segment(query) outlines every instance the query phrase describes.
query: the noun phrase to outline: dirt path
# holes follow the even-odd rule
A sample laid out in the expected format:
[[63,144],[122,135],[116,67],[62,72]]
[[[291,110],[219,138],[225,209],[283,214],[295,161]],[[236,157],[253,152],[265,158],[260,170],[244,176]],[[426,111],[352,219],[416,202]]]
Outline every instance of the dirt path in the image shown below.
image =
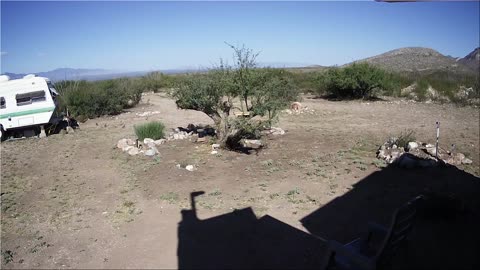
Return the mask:
[[[177,252],[178,242],[177,226],[182,217],[180,210],[190,208],[189,193],[203,189],[207,193],[198,198],[198,214],[201,220],[251,206],[257,216],[269,215],[305,232],[300,219],[349,191],[358,181],[379,170],[374,151],[388,136],[395,135],[408,128],[415,130],[417,139],[427,142],[434,142],[436,120],[441,122],[441,144],[446,147],[454,144],[475,163],[462,168],[479,177],[479,108],[403,102],[334,102],[306,98],[303,103],[315,112],[298,115],[282,115],[279,126],[289,131],[284,135],[270,138],[268,146],[257,155],[247,155],[223,151],[217,156],[210,154],[211,146],[187,141],[174,141],[160,146],[161,158],[131,157],[115,148],[116,142],[125,137],[134,138],[133,125],[152,120],[161,120],[170,128],[194,123],[210,124],[210,119],[199,112],[177,110],[173,101],[159,95],[149,94],[144,96],[142,104],[129,112],[116,116],[89,120],[74,134],[52,136],[45,139],[30,139],[1,143],[2,229],[2,268],[176,268],[178,264]],[[191,172],[175,167],[180,163],[196,164],[199,170]],[[146,111],[160,111],[155,115],[143,117],[136,115]]]

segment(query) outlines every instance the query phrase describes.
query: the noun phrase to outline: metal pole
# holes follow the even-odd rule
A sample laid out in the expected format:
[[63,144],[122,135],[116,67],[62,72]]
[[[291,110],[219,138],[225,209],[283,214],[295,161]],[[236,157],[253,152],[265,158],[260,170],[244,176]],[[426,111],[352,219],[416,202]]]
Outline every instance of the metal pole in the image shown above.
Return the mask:
[[438,158],[438,147],[439,143],[440,123],[438,120],[436,123],[436,150],[435,152],[437,160]]

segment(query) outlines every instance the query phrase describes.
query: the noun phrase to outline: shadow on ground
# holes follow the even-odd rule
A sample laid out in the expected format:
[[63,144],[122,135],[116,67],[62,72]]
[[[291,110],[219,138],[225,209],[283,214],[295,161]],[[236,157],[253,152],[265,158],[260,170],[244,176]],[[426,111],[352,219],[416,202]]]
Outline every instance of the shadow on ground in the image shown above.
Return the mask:
[[[479,178],[448,165],[439,167],[407,170],[391,166],[370,175],[355,184],[352,190],[337,198],[300,220],[310,234],[306,233],[267,215],[257,219],[250,207],[208,219],[202,220],[197,218],[193,202],[191,210],[183,210],[178,230],[179,245],[178,254],[179,268],[283,268],[319,268],[327,247],[323,239],[331,239],[346,243],[360,236],[365,230],[368,222],[375,222],[387,226],[395,209],[410,199],[420,194],[426,195],[427,199],[421,206],[411,234],[409,245],[397,253],[393,260],[393,269],[480,269],[480,182]],[[201,193],[191,193],[193,198]]]

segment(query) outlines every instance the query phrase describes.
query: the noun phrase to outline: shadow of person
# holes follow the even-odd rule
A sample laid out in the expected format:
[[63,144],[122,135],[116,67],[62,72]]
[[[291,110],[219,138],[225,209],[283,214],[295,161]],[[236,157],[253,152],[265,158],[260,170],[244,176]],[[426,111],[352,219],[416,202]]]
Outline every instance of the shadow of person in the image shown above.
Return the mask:
[[258,220],[251,207],[207,219],[201,220],[196,216],[195,197],[204,193],[195,191],[191,196],[192,210],[182,210],[182,219],[178,227],[178,237],[179,241],[177,253],[178,257],[178,265],[180,269],[200,268],[205,269],[235,269],[272,268],[278,269],[295,268],[318,268],[320,264],[320,255],[325,249],[325,243],[317,238],[269,216],[264,216]]

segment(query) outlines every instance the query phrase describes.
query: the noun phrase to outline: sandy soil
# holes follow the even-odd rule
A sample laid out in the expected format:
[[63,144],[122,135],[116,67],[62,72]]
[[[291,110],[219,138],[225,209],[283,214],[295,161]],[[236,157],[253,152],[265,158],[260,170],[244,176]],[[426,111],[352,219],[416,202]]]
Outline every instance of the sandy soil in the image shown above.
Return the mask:
[[[302,103],[314,112],[297,115],[282,114],[278,126],[288,131],[285,135],[269,137],[268,147],[257,154],[249,155],[221,150],[219,155],[210,155],[211,145],[186,141],[171,141],[158,147],[161,153],[160,158],[132,157],[116,148],[116,142],[124,137],[134,138],[133,125],[152,120],[161,120],[170,128],[212,122],[200,112],[177,110],[173,101],[159,94],[146,94],[138,107],[120,115],[89,120],[72,134],[3,142],[1,146],[1,244],[3,268],[176,268],[183,265],[184,245],[179,245],[180,233],[178,225],[182,218],[181,210],[190,208],[190,192],[203,190],[207,193],[197,198],[197,213],[200,220],[226,215],[235,209],[252,208],[257,218],[267,215],[300,231],[313,233],[300,221],[305,217],[349,193],[358,183],[383,170],[384,165],[375,158],[375,150],[391,135],[397,135],[406,129],[414,129],[417,140],[435,143],[435,121],[441,121],[440,145],[446,148],[455,143],[458,150],[473,160],[473,164],[458,167],[476,180],[480,174],[479,125],[479,108],[399,101],[359,102],[338,102],[306,98]],[[180,163],[198,165],[198,170],[191,172],[175,167]],[[161,111],[149,118],[135,115],[145,111]],[[390,210],[381,213],[383,222],[390,217]],[[477,191],[479,180],[475,182],[469,192]]]

